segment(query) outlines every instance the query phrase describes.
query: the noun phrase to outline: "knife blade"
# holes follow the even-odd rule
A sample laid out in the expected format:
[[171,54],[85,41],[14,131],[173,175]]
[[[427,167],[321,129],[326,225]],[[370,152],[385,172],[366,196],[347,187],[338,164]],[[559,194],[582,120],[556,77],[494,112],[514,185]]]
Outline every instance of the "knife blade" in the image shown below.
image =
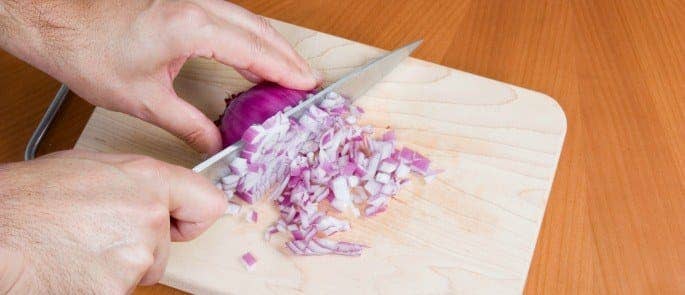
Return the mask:
[[[288,118],[299,118],[310,106],[315,105],[322,101],[328,93],[335,92],[353,101],[360,97],[393,70],[421,44],[422,40],[418,40],[379,57],[368,63],[352,71],[346,75],[284,113]],[[228,167],[231,161],[238,156],[244,145],[242,141],[238,141],[194,167],[193,171],[202,175],[214,182],[219,181],[221,177],[228,175],[230,171]]]

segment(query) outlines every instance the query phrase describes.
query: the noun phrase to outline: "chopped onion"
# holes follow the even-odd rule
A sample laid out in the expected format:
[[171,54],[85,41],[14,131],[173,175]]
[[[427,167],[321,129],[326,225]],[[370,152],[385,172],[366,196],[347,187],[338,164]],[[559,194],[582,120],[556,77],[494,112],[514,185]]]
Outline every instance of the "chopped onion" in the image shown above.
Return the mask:
[[224,213],[224,215],[230,215],[234,216],[238,215],[241,209],[241,206],[238,204],[232,202],[228,202],[228,204]]
[[257,261],[257,260],[252,253],[248,252],[247,252],[241,256],[241,260],[248,271],[253,271],[256,265]]
[[408,177],[411,170],[410,169],[407,165],[403,164],[399,164],[395,172],[395,176],[398,178],[402,179]]
[[[272,234],[283,233],[290,234],[291,239],[284,244],[294,255],[322,255],[331,254],[353,256],[361,255],[364,245],[333,240],[328,237],[351,229],[349,221],[332,216],[333,212],[319,210],[319,204],[327,202],[338,211],[371,217],[387,210],[390,200],[409,179],[410,173],[415,172],[429,180],[441,171],[430,170],[427,158],[408,148],[396,149],[395,144],[396,136],[393,130],[386,131],[379,140],[373,138],[373,126],[357,126],[358,117],[364,112],[359,107],[350,107],[342,96],[331,92],[319,105],[309,107],[298,120],[289,119],[279,111],[260,124],[247,127],[241,137],[245,144],[241,154],[230,163],[230,174],[221,179],[218,187],[248,203],[253,203],[266,196],[277,204],[280,217],[265,233],[265,239],[269,240]],[[251,210],[245,217],[251,222],[257,222],[257,211]],[[231,205],[233,211],[236,205]]]
[[378,173],[376,176],[375,180],[379,182],[379,183],[386,184],[390,182],[390,175],[389,175],[385,173]]
[[379,171],[386,173],[391,173],[396,170],[399,164],[399,161],[391,159],[386,159],[380,164]]
[[346,178],[341,175],[332,181],[331,185],[331,189],[335,197],[331,204],[334,207],[340,211],[345,211],[351,203],[352,200],[348,184]]
[[253,223],[257,223],[258,221],[258,214],[255,210],[251,210],[245,215],[245,219],[249,222]]

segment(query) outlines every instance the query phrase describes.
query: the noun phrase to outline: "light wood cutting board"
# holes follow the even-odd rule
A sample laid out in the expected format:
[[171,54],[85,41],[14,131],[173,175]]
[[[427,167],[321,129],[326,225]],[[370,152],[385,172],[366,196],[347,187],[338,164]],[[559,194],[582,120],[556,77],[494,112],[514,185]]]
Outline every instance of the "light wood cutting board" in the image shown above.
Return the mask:
[[[366,110],[363,121],[378,128],[393,127],[397,132],[400,143],[420,151],[432,159],[435,166],[446,171],[428,185],[417,179],[393,200],[388,211],[376,217],[353,220],[351,232],[340,234],[338,238],[360,242],[370,246],[361,257],[293,257],[283,246],[283,238],[277,237],[268,242],[263,239],[264,229],[278,217],[271,204],[264,202],[256,206],[261,216],[258,224],[248,224],[243,217],[223,217],[207,232],[192,242],[174,244],[163,283],[183,290],[200,293],[270,294],[295,293],[323,294],[478,293],[489,294],[520,293],[523,288],[559,157],[566,129],[565,116],[557,103],[547,95],[415,59],[408,59],[356,103]],[[188,167],[193,166],[203,158],[173,136],[153,126],[124,115],[96,108],[75,147],[107,152],[127,152],[143,154]],[[273,20],[274,25],[312,65],[322,71],[329,83],[382,53],[380,49]],[[250,84],[229,68],[204,59],[195,59],[185,65],[175,83],[178,94],[200,108],[211,118],[216,118],[223,109],[225,95],[248,88]],[[249,249],[259,260],[256,271],[246,272],[238,258]]]

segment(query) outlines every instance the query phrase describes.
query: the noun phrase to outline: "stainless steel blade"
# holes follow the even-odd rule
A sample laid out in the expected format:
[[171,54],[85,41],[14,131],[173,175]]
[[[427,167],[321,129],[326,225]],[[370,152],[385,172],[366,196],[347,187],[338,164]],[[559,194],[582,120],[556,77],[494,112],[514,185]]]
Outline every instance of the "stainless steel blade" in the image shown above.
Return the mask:
[[[361,67],[354,70],[301,103],[289,110],[285,112],[285,116],[297,118],[311,105],[315,105],[322,101],[328,93],[335,92],[351,100],[354,100],[360,97],[374,85],[380,81],[416,49],[423,42],[419,40],[388,53],[372,61]],[[200,173],[215,183],[222,177],[229,174],[229,170],[228,165],[234,158],[238,156],[243,146],[243,142],[239,141],[216,154],[194,167],[193,171]]]

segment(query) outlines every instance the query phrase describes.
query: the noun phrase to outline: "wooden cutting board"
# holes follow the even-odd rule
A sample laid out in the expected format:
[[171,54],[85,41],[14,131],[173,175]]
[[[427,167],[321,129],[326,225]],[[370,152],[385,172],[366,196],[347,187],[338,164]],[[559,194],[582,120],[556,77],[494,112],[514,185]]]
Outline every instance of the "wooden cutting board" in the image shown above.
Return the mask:
[[[384,294],[415,293],[478,293],[489,294],[520,293],[523,288],[559,157],[566,129],[565,116],[557,103],[546,95],[412,58],[407,60],[356,103],[367,111],[362,121],[379,128],[392,127],[397,131],[399,142],[423,153],[433,160],[434,166],[446,170],[434,182],[427,184],[418,179],[404,189],[391,203],[388,211],[376,217],[352,220],[352,232],[341,234],[337,238],[359,242],[370,246],[361,257],[293,257],[283,246],[284,237],[277,237],[268,242],[263,239],[264,229],[278,217],[270,203],[264,201],[255,207],[260,213],[259,224],[250,224],[242,217],[223,217],[207,232],[192,242],[174,244],[163,284],[196,293],[276,294],[287,293],[335,294],[379,293]],[[124,115],[96,108],[77,144],[77,148],[108,152],[126,152],[143,154],[188,167],[193,166],[203,158],[179,140],[159,128]],[[330,82],[384,52],[379,49],[274,20],[274,25],[310,64],[324,73],[326,81]],[[248,88],[250,84],[231,69],[208,60],[194,59],[185,65],[175,83],[178,94],[203,110],[211,118],[216,118],[223,109],[225,95]],[[258,259],[256,271],[246,272],[238,258],[249,249]]]

